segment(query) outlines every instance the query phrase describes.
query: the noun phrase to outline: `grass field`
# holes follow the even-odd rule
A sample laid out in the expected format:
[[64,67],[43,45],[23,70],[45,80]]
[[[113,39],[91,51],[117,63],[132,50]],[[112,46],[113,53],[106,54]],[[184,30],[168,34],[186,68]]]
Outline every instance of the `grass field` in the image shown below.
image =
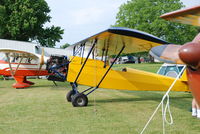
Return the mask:
[[[135,91],[124,91],[100,89],[89,96],[89,107],[78,108],[72,107],[72,105],[65,100],[65,95],[71,88],[68,83],[58,83],[57,88],[52,82],[45,80],[40,80],[34,79],[35,85],[27,89],[17,90],[10,87],[14,80],[1,81],[0,88],[0,134],[139,134],[154,110],[159,103],[164,93],[165,92]],[[191,117],[191,112],[189,112],[191,105],[191,94],[182,92],[170,92],[170,106],[174,120],[174,124],[171,126],[167,125],[166,134],[200,134],[200,120]],[[145,132],[145,134],[162,134],[162,124],[161,109],[159,111]],[[155,72],[161,64],[143,64],[141,65],[125,65],[129,67],[141,68],[150,71]],[[119,69],[122,65],[115,65],[115,69]],[[79,86],[80,89],[87,88],[83,86]]]

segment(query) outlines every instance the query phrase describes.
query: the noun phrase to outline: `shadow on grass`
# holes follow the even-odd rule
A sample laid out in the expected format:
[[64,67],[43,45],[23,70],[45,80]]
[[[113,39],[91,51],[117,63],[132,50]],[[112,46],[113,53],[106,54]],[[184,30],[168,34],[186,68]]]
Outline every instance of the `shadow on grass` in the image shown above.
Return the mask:
[[[169,94],[170,98],[170,104],[173,108],[174,107],[184,110],[188,110],[189,107],[191,107],[192,95],[189,93],[185,94],[184,92],[173,92],[173,91]],[[157,92],[151,91],[150,93],[149,91],[147,95],[145,95],[146,98],[148,94],[148,96],[156,96],[158,97],[159,95],[160,99],[151,99],[156,101],[159,102],[160,102],[162,98],[165,93],[166,92]],[[140,97],[140,98],[144,97],[144,96],[143,94],[139,93],[135,94],[135,95]]]
[[[159,104],[163,96],[164,92],[159,92],[159,93],[151,91],[150,93],[148,90],[146,94],[145,91],[135,91],[131,92],[129,91],[127,92],[122,92],[125,93],[131,94],[135,95],[133,97],[123,98],[119,96],[119,98],[108,99],[104,99],[96,100],[97,103],[110,103],[125,102],[129,102],[146,101],[155,101]],[[189,106],[190,108],[191,106],[192,95],[188,93],[189,94],[183,94],[183,96],[177,95],[179,96],[174,95],[170,95],[170,104],[173,108],[174,107],[184,110],[188,110]],[[137,98],[133,98],[136,96],[137,96]],[[90,102],[92,102],[91,100]],[[181,95],[181,92],[180,93]],[[189,99],[191,100],[188,100]]]
[[49,88],[52,87],[57,87],[54,85],[37,85],[36,83],[36,85],[28,87],[29,88],[31,89],[36,88],[49,87]]
[[56,85],[52,83],[53,84],[47,84],[41,85],[36,83],[34,86],[32,86],[28,87],[32,89],[33,88],[41,88],[45,87],[53,90],[55,89],[58,90],[56,89],[61,90],[65,90],[66,88],[70,88],[71,90],[71,86],[68,84],[63,85],[65,84],[60,85],[62,84],[59,85],[59,84]]
[[[132,98],[128,97],[130,98],[122,98],[108,99],[101,100],[97,100],[95,101],[99,103],[103,103],[118,102],[129,102],[144,101],[159,101],[160,102],[162,98],[149,97],[147,98],[148,97],[138,98]],[[188,97],[184,96],[185,97],[170,97],[170,99],[174,99],[178,100],[187,98],[191,98],[192,97]]]

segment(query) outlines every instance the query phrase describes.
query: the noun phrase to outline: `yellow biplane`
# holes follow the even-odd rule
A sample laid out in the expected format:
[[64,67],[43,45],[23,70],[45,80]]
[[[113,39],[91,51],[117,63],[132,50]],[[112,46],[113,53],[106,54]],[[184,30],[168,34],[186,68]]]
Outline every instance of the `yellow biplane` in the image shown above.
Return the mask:
[[[72,90],[68,93],[66,97],[69,102],[71,101],[73,106],[77,107],[80,106],[87,106],[88,102],[87,96],[99,88],[113,89],[124,90],[140,90],[162,91],[166,91],[170,85],[174,80],[174,78],[152,73],[134,69],[128,68],[123,69],[122,71],[118,71],[111,69],[113,65],[121,54],[133,53],[145,51],[149,51],[153,47],[158,46],[162,44],[169,44],[169,43],[154,36],[147,33],[131,29],[118,27],[114,27],[106,30],[100,33],[90,37],[73,45],[68,47],[67,50],[72,50],[72,55],[68,66],[67,77],[66,76],[67,81],[71,82]],[[173,88],[172,91],[188,91],[187,81],[186,77],[184,73]],[[79,84],[89,86],[89,88],[81,92],[78,90],[77,85]],[[111,65],[108,65],[108,57],[112,55],[116,55]]]
[[[189,87],[193,90],[193,94],[200,104],[200,93],[199,89],[200,71],[199,67],[200,59],[199,57],[200,49],[194,49],[199,47],[197,45],[193,45],[192,49],[187,49],[191,53],[186,53],[184,58],[179,58],[180,54],[179,52],[183,47],[179,45],[172,45],[167,42],[147,33],[131,29],[116,27],[114,27],[97,34],[75,44],[67,48],[67,50],[72,53],[68,55],[73,55],[70,59],[70,64],[69,62],[66,78],[67,81],[71,82],[72,89],[66,96],[67,100],[72,103],[73,106],[87,106],[88,102],[87,96],[99,88],[113,89],[124,90],[133,90],[162,91],[166,91],[175,79],[170,77],[157,74],[129,68],[125,68],[121,71],[118,71],[111,69],[113,65],[119,57],[121,53],[122,54],[134,53],[146,51],[150,51],[151,55],[167,63],[176,63],[187,64],[187,76],[186,74],[186,70],[178,80],[175,85],[172,89],[172,91],[189,91]],[[200,26],[200,5],[192,8],[180,10],[162,15],[161,17],[167,20],[198,26]],[[89,86],[89,88],[84,90],[85,91],[80,92],[77,87],[78,84]],[[108,65],[108,58],[113,55],[117,55],[111,65]],[[192,41],[199,43],[200,39],[200,34]],[[197,55],[191,56],[193,54]],[[188,56],[190,57],[188,61]]]

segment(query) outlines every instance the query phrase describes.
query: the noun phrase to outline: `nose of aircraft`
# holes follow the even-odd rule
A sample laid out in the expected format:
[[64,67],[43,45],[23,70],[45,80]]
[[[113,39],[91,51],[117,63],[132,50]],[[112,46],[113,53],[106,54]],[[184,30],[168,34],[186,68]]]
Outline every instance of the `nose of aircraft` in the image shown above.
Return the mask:
[[182,61],[186,64],[193,67],[198,68],[200,61],[200,41],[199,43],[191,42],[190,42],[185,44],[179,49],[179,56]]

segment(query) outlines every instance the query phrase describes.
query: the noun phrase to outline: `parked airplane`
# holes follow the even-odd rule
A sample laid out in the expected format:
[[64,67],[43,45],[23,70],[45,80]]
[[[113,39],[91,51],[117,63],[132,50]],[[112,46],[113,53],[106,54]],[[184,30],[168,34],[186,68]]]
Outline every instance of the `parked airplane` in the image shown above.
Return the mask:
[[[197,101],[200,106],[200,32],[194,39],[192,42],[187,43],[183,45],[178,45],[170,44],[158,46],[153,48],[150,52],[154,57],[162,61],[169,63],[175,63],[186,64],[187,66],[187,76],[189,87],[191,90],[193,95]],[[176,11],[162,15],[161,18],[163,18],[167,20],[181,23],[186,24],[188,24],[196,26],[200,26],[200,5],[190,8]]]
[[[112,89],[125,90],[146,90],[163,91],[167,90],[170,85],[174,80],[174,78],[161,75],[153,73],[143,71],[129,68],[125,68],[121,71],[112,70],[111,68],[121,54],[131,53],[136,52],[149,51],[153,47],[158,46],[162,44],[167,44],[167,42],[147,33],[127,28],[113,27],[79,42],[73,45],[68,47],[67,50],[70,51],[73,56],[70,57],[66,79],[67,81],[71,82],[72,90],[68,92],[66,96],[67,100],[72,102],[72,105],[76,107],[81,106],[87,106],[88,102],[87,96],[96,90],[100,88]],[[171,89],[174,91],[189,91],[186,82],[185,72],[182,77],[178,80],[176,85]],[[78,91],[78,84],[89,86],[89,88],[83,91]],[[108,65],[108,57],[112,55],[116,56],[113,61],[111,65]],[[96,57],[102,57],[98,61]]]
[[24,88],[34,84],[33,82],[27,81],[27,76],[39,76],[50,75],[51,73],[47,71],[47,61],[49,60],[53,60],[52,64],[59,64],[54,60],[49,56],[60,57],[65,60],[61,62],[67,62],[66,55],[67,51],[63,49],[59,49],[42,47],[37,44],[28,42],[16,41],[10,40],[0,39],[0,75],[9,76],[13,76],[17,83],[13,84],[14,89],[15,88]]

